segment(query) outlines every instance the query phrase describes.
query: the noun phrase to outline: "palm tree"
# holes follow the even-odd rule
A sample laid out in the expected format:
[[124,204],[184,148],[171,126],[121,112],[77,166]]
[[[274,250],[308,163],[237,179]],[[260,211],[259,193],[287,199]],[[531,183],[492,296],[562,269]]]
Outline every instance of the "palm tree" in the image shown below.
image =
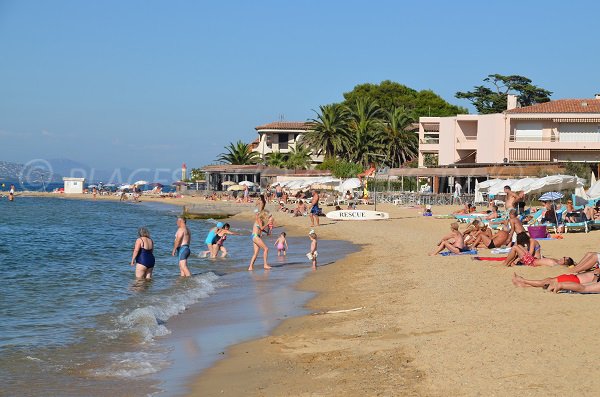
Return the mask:
[[346,149],[348,145],[348,132],[347,128],[348,114],[348,110],[343,106],[339,104],[331,104],[318,107],[320,112],[316,112],[316,118],[310,120],[311,125],[311,129],[302,136],[302,143],[308,146],[316,153],[325,153],[325,158],[332,158]]
[[384,121],[383,132],[380,137],[382,143],[386,148],[386,154],[390,161],[390,166],[394,167],[395,165],[399,166],[405,162],[414,159],[418,153],[418,139],[415,133],[406,130],[409,125],[414,122],[414,118],[403,108],[399,107],[392,107],[389,111],[385,112],[385,117]]
[[348,128],[350,135],[350,141],[349,150],[350,160],[365,166],[370,162],[374,161],[377,156],[372,155],[379,153],[383,147],[380,138],[382,127],[380,116],[382,112],[376,102],[367,98],[361,97],[356,100],[354,104],[350,109],[350,120],[348,124]]
[[287,165],[288,156],[286,153],[282,153],[279,151],[273,151],[275,152],[268,153],[266,156],[267,163],[268,165],[274,167],[283,168]]
[[292,147],[288,155],[287,168],[294,169],[306,169],[310,167],[311,161],[311,153],[310,149],[303,145],[298,143],[295,148]]
[[256,152],[252,151],[250,145],[246,144],[240,140],[235,143],[231,143],[225,147],[226,153],[222,153],[218,156],[217,160],[228,164],[243,165],[247,165],[256,164],[260,161],[259,154]]

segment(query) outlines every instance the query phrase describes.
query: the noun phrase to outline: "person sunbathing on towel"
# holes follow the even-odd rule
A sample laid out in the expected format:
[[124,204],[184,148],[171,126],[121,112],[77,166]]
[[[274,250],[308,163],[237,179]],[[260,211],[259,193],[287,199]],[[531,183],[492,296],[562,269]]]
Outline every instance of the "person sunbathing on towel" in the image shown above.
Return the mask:
[[492,210],[489,213],[485,218],[486,220],[490,220],[491,221],[495,219],[499,218],[498,210],[498,206],[497,205],[493,205],[495,206],[492,206]]
[[475,211],[475,207],[470,203],[466,203],[463,208],[460,209],[453,212],[452,214],[457,215],[466,214],[470,214],[474,212]]
[[[563,274],[556,277],[551,277],[539,280],[533,280],[527,279],[514,273],[512,278],[512,282],[515,286],[522,287],[528,287],[547,288],[553,284],[560,283],[567,283],[565,282],[580,284],[586,284],[591,283],[598,284],[598,274],[591,271],[586,273],[574,274]],[[563,260],[566,264],[573,262],[572,258],[565,257]]]
[[511,250],[503,264],[506,266],[514,266],[520,261],[523,265],[532,266],[555,266],[559,264],[555,259],[549,258],[543,258],[541,254],[541,247],[538,241],[530,238],[528,234],[525,233],[517,235],[517,240],[515,245],[511,249]]
[[587,271],[599,265],[600,261],[600,253],[594,252],[587,252],[582,258],[576,265],[573,269],[573,273],[578,273]]
[[492,229],[487,226],[489,225],[484,224],[479,227],[479,230],[474,233],[471,239],[465,240],[468,246],[475,249],[480,247],[487,248],[487,245],[484,244],[481,239],[478,239],[479,235],[484,234],[488,239],[492,240],[494,236],[493,235]]
[[509,233],[503,230],[499,230],[493,237],[488,236],[490,234],[480,233],[473,242],[471,246],[478,247],[480,243],[483,243],[487,248],[491,249],[495,248],[499,248],[506,245],[511,241],[509,237]]
[[429,254],[430,256],[434,256],[446,249],[453,253],[457,254],[469,251],[469,248],[465,246],[463,235],[459,232],[459,228],[458,224],[454,222],[450,226],[451,231],[449,235],[444,236],[438,244],[436,251]]

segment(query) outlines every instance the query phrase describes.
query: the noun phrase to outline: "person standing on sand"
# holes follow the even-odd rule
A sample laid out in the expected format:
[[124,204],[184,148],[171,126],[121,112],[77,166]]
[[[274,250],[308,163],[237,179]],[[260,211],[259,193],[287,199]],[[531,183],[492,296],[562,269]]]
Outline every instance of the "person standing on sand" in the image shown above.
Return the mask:
[[11,184],[10,186],[8,199],[10,200],[8,201],[14,201],[15,188],[14,184]]
[[457,180],[455,184],[453,198],[453,203],[460,202],[458,203],[462,204],[461,191],[462,193],[462,186]]
[[512,191],[510,186],[506,185],[503,189],[505,194],[506,194],[505,204],[505,208],[507,209],[516,208],[519,206],[516,204],[524,198],[524,193],[522,192],[518,193],[518,194]]
[[320,208],[318,207],[319,201],[319,195],[318,191],[314,190],[312,192],[311,204],[312,206],[310,212],[311,227],[318,226],[319,226],[319,218]]
[[250,271],[254,270],[254,264],[261,248],[263,250],[264,266],[263,264],[264,269],[271,269],[267,262],[268,254],[268,248],[264,242],[261,238],[261,234],[263,230],[265,224],[267,220],[265,212],[261,212],[256,214],[255,222],[253,226],[251,237],[253,244],[253,253],[248,270]]
[[181,217],[177,217],[177,223],[178,229],[175,236],[174,245],[172,252],[172,256],[178,256],[179,265],[180,271],[180,276],[185,277],[190,277],[191,275],[187,265],[187,261],[189,256],[191,252],[189,247],[191,240],[191,234],[188,227],[187,227],[185,218]]
[[144,227],[140,227],[138,230],[138,238],[135,243],[130,265],[135,267],[135,273],[136,279],[140,279],[151,280],[154,266],[155,264],[155,258],[153,254],[153,241],[150,237],[148,229]]

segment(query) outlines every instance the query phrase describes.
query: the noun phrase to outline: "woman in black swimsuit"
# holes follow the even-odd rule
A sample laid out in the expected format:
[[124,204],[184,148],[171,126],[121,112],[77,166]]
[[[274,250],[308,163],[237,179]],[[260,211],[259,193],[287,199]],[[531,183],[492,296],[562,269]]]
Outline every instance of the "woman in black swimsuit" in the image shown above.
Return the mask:
[[138,230],[138,238],[135,243],[130,265],[135,267],[135,274],[137,279],[142,279],[151,280],[153,270],[155,263],[155,258],[153,254],[153,241],[150,237],[148,229],[144,227],[140,227]]

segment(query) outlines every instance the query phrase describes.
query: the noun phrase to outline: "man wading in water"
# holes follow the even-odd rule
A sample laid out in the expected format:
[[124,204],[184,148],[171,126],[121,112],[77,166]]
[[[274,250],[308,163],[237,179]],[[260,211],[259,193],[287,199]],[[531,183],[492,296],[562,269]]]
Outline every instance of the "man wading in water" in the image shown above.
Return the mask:
[[190,277],[191,274],[187,266],[187,260],[191,252],[189,246],[191,239],[191,235],[189,230],[186,224],[186,220],[182,217],[178,217],[177,220],[178,229],[175,236],[174,246],[172,252],[172,256],[178,256],[180,272],[181,277]]

